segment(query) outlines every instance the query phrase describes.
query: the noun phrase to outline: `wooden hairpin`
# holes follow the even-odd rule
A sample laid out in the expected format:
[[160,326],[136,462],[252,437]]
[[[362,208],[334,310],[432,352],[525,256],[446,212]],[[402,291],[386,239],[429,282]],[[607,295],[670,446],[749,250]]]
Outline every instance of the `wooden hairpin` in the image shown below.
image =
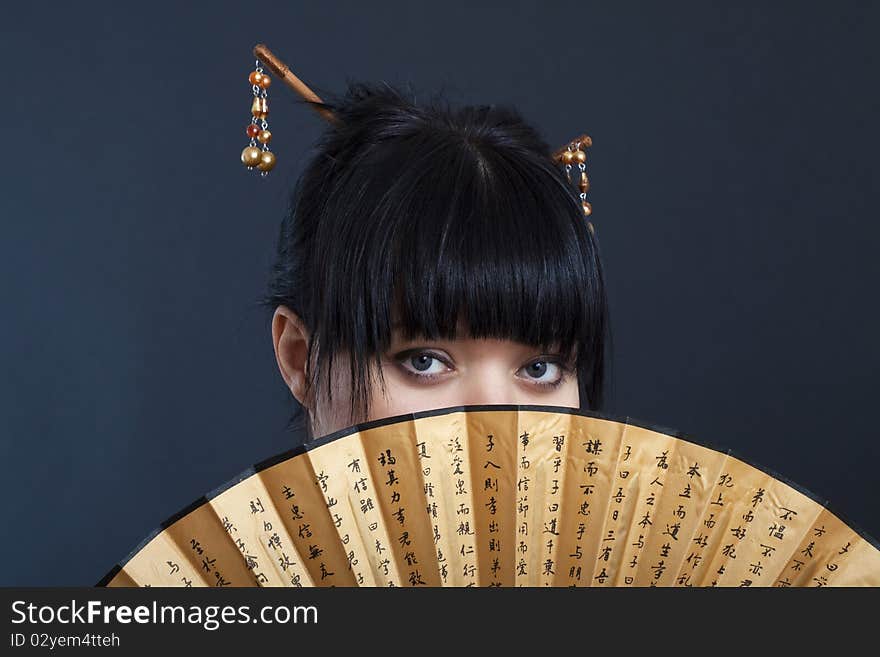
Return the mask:
[[[569,182],[571,182],[571,170],[573,165],[577,165],[580,171],[579,184],[581,204],[585,217],[589,217],[593,211],[591,205],[586,199],[586,194],[590,187],[590,182],[585,170],[586,153],[584,149],[588,148],[593,144],[590,135],[583,134],[556,150],[552,155],[553,160],[563,165]],[[289,66],[280,59],[264,44],[257,44],[253,50],[254,56],[261,62],[285,84],[306,101],[319,104],[323,102],[310,88],[291,71]],[[319,105],[310,105],[322,118],[332,123],[338,120],[332,111]],[[590,231],[594,232],[592,223],[587,221]],[[265,107],[267,114],[269,108]]]

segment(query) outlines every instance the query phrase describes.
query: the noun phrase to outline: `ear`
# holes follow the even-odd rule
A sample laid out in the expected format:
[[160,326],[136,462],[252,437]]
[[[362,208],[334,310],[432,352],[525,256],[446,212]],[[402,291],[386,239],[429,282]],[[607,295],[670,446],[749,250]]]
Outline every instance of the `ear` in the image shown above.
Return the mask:
[[284,305],[280,305],[275,311],[272,322],[272,334],[276,360],[283,379],[293,394],[301,404],[305,405],[306,369],[306,360],[310,336],[304,324],[299,316]]

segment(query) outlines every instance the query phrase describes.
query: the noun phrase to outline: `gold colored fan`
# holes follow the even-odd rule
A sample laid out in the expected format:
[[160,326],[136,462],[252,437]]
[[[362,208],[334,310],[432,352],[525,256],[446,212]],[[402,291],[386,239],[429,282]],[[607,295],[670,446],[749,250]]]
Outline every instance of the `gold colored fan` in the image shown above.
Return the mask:
[[357,425],[257,464],[169,519],[101,580],[99,586],[868,586],[880,585],[880,550],[875,540],[847,524],[808,492],[737,457],[660,428],[577,409],[550,406],[488,405],[437,409]]

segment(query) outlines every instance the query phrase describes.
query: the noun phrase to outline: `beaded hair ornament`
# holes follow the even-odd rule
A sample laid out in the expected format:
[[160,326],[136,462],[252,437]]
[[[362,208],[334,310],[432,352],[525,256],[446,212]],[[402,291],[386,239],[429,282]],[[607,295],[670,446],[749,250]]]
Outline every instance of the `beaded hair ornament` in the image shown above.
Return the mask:
[[[245,132],[250,141],[241,154],[241,160],[248,170],[257,169],[262,177],[266,177],[276,164],[276,155],[268,149],[272,136],[268,128],[268,89],[272,81],[263,67],[264,66],[307,102],[322,103],[321,99],[291,71],[289,67],[275,55],[263,44],[257,44],[252,52],[256,58],[255,68],[248,77],[254,95],[251,108],[251,121]],[[591,184],[586,172],[586,149],[593,145],[590,135],[583,134],[555,151],[549,156],[563,167],[569,184],[573,182],[572,171],[575,165],[579,171],[578,181],[579,197],[589,230],[594,234],[594,227],[589,218],[592,212],[591,204],[585,199]],[[332,123],[337,119],[329,109],[316,105],[311,105],[324,119]]]

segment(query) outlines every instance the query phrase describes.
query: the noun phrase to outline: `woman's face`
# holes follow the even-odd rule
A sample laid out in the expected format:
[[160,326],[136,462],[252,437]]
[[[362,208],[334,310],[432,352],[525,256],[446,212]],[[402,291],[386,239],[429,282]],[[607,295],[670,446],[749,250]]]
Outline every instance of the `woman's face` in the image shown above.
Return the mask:
[[[490,404],[541,404],[578,408],[579,392],[576,374],[560,355],[507,340],[470,338],[463,333],[455,340],[404,340],[399,329],[394,329],[390,348],[382,356],[381,365],[385,383],[384,393],[375,373],[371,383],[370,412],[366,421],[431,409],[463,405]],[[302,384],[304,380],[304,355],[308,343],[301,324],[291,311],[278,309],[273,324],[276,354],[281,373],[294,395],[303,402]],[[311,410],[313,436],[322,436],[350,426],[349,405],[349,366],[346,358],[334,356],[332,388],[333,404],[319,403]]]

